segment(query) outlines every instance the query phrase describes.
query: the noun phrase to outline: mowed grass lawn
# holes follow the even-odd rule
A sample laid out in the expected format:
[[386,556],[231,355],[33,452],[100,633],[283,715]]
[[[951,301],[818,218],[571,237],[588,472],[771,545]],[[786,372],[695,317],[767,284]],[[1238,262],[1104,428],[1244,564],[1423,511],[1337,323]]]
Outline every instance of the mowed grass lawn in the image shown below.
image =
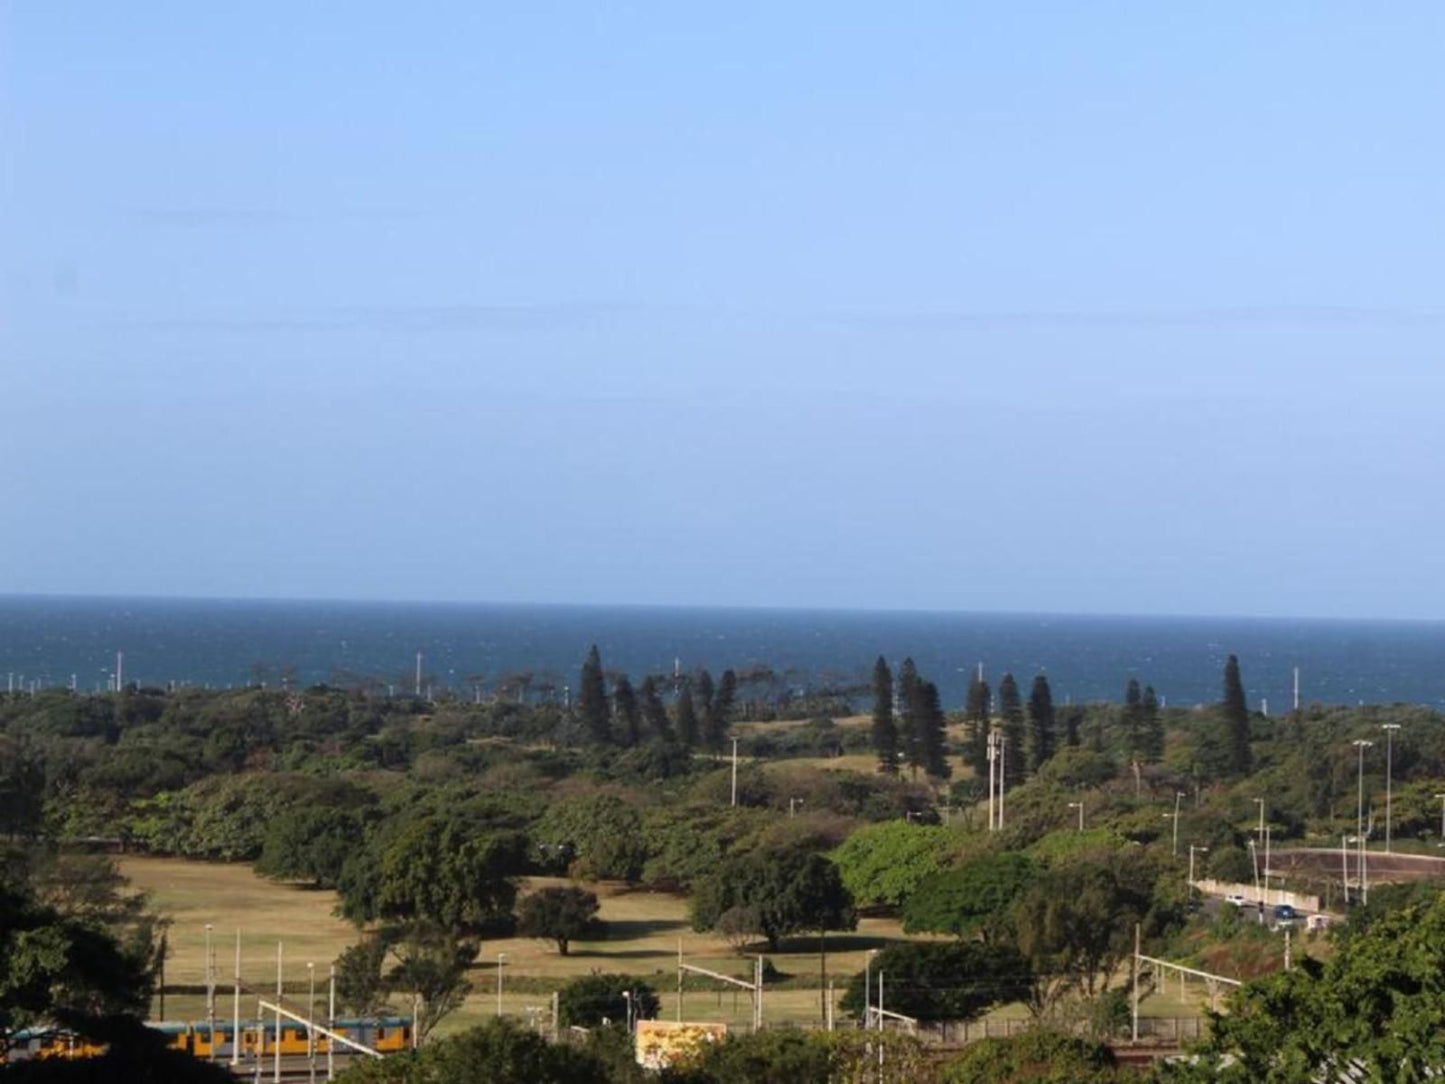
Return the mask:
[[[212,924],[222,993],[219,1014],[229,1016],[236,933],[240,929],[243,980],[256,987],[274,987],[278,941],[283,943],[282,966],[289,997],[304,996],[308,978],[307,962],[315,963],[318,988],[323,988],[330,963],[359,937],[354,927],[334,916],[336,894],[266,881],[243,865],[125,856],[120,867],[136,888],[150,893],[155,908],[171,918],[166,984],[194,986],[205,983],[205,925]],[[448,1031],[496,1012],[497,956],[503,952],[503,1009],[509,1014],[523,1014],[528,1006],[547,1005],[547,994],[509,992],[507,980],[521,977],[560,981],[595,971],[631,973],[647,980],[664,997],[664,1016],[674,1016],[679,939],[688,964],[749,978],[753,961],[735,954],[721,939],[691,931],[684,897],[604,883],[588,886],[597,892],[609,935],[606,940],[573,943],[568,957],[561,956],[551,942],[520,938],[486,941],[470,978],[476,990],[461,1011],[447,1021]],[[769,1019],[815,1019],[820,1015],[818,939],[811,937],[786,941],[781,952],[768,954],[778,971],[801,978],[815,988],[768,991],[765,997]],[[896,919],[864,918],[857,931],[828,937],[828,972],[841,992],[850,976],[863,968],[867,951],[904,937]],[[689,992],[684,1005],[689,1018],[747,1021],[749,1013],[746,991],[732,993]],[[165,1015],[173,1019],[200,1019],[206,1014],[203,996],[169,995]],[[554,878],[529,878],[522,891],[569,882]],[[243,997],[243,1014],[250,1016],[255,1008]]]

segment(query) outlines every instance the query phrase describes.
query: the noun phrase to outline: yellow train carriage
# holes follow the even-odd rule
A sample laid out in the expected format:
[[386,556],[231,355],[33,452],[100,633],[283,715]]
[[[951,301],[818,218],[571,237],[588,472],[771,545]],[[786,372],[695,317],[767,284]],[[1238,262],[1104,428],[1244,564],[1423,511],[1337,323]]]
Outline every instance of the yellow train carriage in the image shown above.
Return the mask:
[[[104,1052],[105,1047],[61,1028],[29,1028],[14,1034],[8,1056],[0,1052],[0,1063],[33,1059],[66,1059],[94,1057]],[[233,1023],[217,1021],[214,1029],[206,1022],[166,1022],[147,1025],[167,1037],[167,1046],[207,1059],[229,1059],[234,1053],[235,1028]],[[409,1049],[412,1044],[412,1020],[408,1017],[338,1018],[330,1030],[383,1054]],[[241,1024],[241,1057],[275,1054],[278,1032],[275,1022],[260,1023],[252,1021]],[[310,1050],[307,1026],[292,1021],[283,1021],[278,1034],[282,1055],[306,1055]],[[316,1052],[323,1055],[332,1049],[332,1039],[317,1032]],[[345,1044],[335,1043],[337,1053],[349,1051]]]

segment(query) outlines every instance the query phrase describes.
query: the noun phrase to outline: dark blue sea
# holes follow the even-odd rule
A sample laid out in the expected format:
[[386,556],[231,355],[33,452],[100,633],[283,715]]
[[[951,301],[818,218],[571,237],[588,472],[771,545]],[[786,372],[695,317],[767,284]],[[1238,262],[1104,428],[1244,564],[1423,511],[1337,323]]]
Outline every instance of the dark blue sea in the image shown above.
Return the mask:
[[765,662],[794,685],[854,676],[862,680],[880,653],[895,663],[911,655],[924,675],[938,683],[948,706],[961,704],[969,674],[981,661],[992,684],[1007,669],[1023,681],[1046,671],[1057,701],[1119,700],[1130,677],[1152,685],[1171,706],[1217,701],[1225,656],[1237,653],[1251,702],[1279,713],[1291,705],[1293,667],[1300,667],[1304,702],[1410,702],[1445,708],[1445,623],[916,612],[879,612],[310,601],[248,601],[0,596],[0,682],[67,686],[73,674],[79,689],[105,688],[118,651],[123,651],[125,680],[163,686],[171,681],[220,687],[263,679],[275,684],[285,667],[303,684],[369,677],[411,689],[417,650],[423,652],[427,684],[468,689],[508,672],[528,671],[572,684],[589,643],[597,642],[606,668],[639,674],[706,667],[714,672]]

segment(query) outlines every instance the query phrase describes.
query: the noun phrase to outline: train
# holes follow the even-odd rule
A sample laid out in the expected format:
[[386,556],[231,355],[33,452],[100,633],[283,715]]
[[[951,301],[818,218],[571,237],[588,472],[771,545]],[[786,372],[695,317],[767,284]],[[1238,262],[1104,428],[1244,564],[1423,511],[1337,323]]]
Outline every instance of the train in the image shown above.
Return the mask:
[[[0,1051],[0,1063],[32,1059],[68,1059],[94,1057],[104,1052],[104,1047],[61,1027],[38,1027],[20,1030],[12,1036],[8,1053]],[[213,1028],[207,1021],[148,1023],[147,1027],[167,1037],[167,1047],[188,1052],[199,1058],[229,1059],[235,1051],[235,1024],[218,1020]],[[404,1051],[413,1045],[413,1019],[403,1016],[337,1018],[329,1030],[383,1054]],[[273,1055],[277,1047],[277,1023],[249,1021],[241,1024],[240,1056]],[[280,1028],[281,1055],[305,1055],[311,1052],[307,1026],[293,1021],[283,1021]],[[325,1055],[333,1046],[330,1037],[317,1034],[315,1052]],[[343,1043],[334,1045],[338,1054],[351,1052]]]

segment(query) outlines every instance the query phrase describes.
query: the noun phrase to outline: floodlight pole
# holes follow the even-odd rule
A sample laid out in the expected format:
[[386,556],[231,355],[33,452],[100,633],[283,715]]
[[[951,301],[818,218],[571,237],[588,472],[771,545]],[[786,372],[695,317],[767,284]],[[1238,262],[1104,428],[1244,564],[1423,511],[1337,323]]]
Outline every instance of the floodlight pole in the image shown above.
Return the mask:
[[1387,854],[1391,852],[1392,842],[1392,745],[1393,733],[1400,728],[1401,724],[1387,724],[1380,726],[1386,732],[1387,740],[1387,781],[1386,824],[1386,845],[1385,850]]

